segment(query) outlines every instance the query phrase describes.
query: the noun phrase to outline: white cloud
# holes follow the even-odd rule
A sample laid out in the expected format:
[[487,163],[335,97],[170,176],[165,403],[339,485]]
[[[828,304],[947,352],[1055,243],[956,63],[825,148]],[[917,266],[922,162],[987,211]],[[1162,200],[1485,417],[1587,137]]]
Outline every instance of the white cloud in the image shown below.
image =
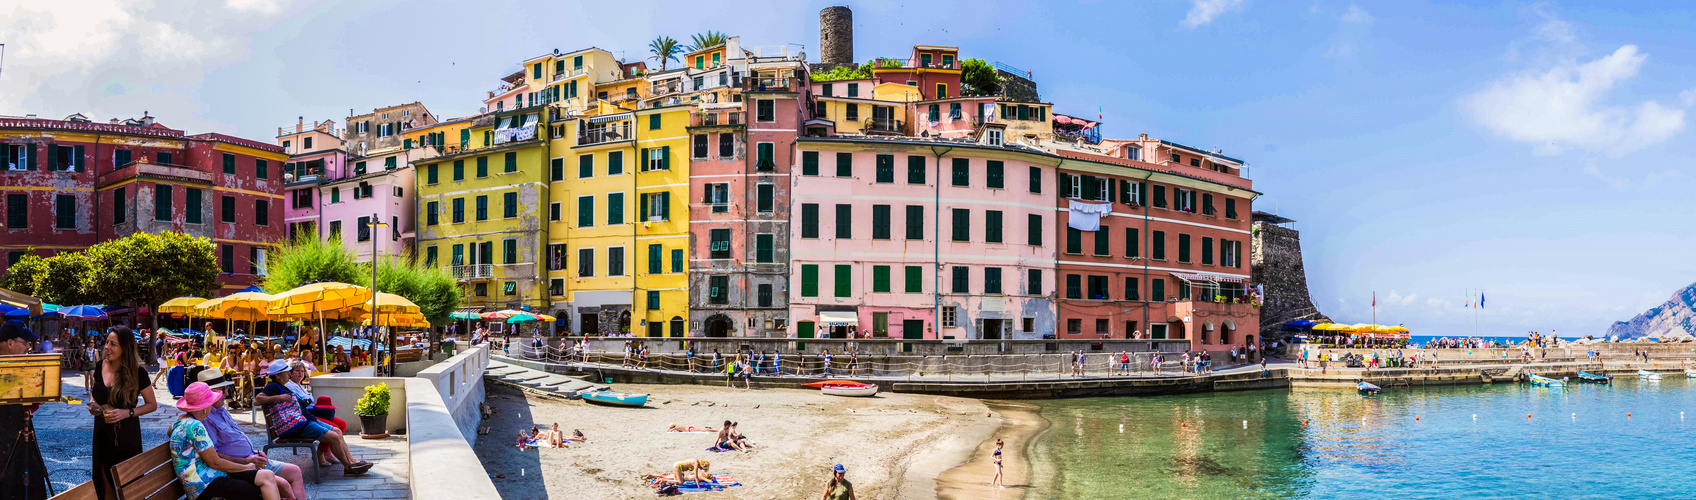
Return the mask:
[[[253,13],[275,8],[275,3],[237,0],[227,6],[247,10],[240,13],[220,8],[226,0],[192,0],[168,10],[124,0],[56,0],[49,2],[2,3],[0,9],[0,32],[6,36],[4,92],[0,94],[0,115],[36,114],[53,119],[80,112],[98,121],[141,116],[143,111],[150,111],[168,126],[191,132],[224,126],[203,112],[206,104],[200,97],[206,68],[241,60],[246,49],[247,27],[231,18],[252,19]],[[196,12],[196,16],[181,16],[184,11]]]
[[1416,304],[1418,297],[1417,293],[1406,295],[1401,295],[1397,290],[1392,290],[1389,294],[1383,298],[1382,303],[1387,304],[1393,304],[1406,306]]
[[1353,54],[1353,46],[1351,43],[1343,42],[1338,42],[1332,44],[1324,55],[1325,58],[1340,58],[1347,57]]
[[1647,57],[1633,45],[1625,45],[1610,54],[1588,62],[1565,60],[1548,69],[1507,76],[1490,83],[1485,89],[1464,98],[1463,105],[1476,123],[1506,138],[1535,145],[1537,154],[1557,154],[1568,148],[1605,152],[1615,157],[1665,141],[1684,128],[1684,110],[1667,108],[1652,100],[1629,106],[1610,106],[1601,101],[1609,91],[1636,76]]
[[1351,4],[1341,18],[1344,22],[1364,25],[1373,23],[1374,18],[1368,12],[1356,5]]
[[1217,17],[1225,13],[1241,9],[1243,5],[1243,0],[1193,0],[1192,8],[1188,12],[1182,23],[1185,28],[1193,29],[1210,23]]
[[233,10],[259,13],[264,14],[274,14],[280,10],[280,6],[277,1],[269,0],[226,0],[225,6]]
[[1680,99],[1686,107],[1696,106],[1696,89],[1689,89],[1691,90],[1686,90],[1680,93]]
[[1602,172],[1593,159],[1587,163],[1583,170],[1584,173],[1604,182],[1610,187],[1614,189],[1622,189],[1629,186],[1629,182],[1626,178],[1612,177]]

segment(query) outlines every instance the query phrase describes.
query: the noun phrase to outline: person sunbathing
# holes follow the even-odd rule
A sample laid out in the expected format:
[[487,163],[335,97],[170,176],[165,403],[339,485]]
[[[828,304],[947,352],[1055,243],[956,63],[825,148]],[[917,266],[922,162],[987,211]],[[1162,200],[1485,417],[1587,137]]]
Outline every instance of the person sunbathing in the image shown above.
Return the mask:
[[586,437],[582,434],[580,430],[575,430],[571,436],[567,436],[564,432],[560,430],[558,424],[554,422],[551,431],[544,431],[548,434],[546,441],[552,446],[557,448],[562,447],[568,442],[586,442]]
[[668,428],[668,432],[716,432],[717,429],[710,427],[704,427],[686,426],[675,424],[671,424]]
[[737,449],[745,452],[749,451],[748,449],[753,447],[753,445],[747,441],[746,437],[735,430],[739,426],[739,422],[733,422],[729,425],[730,429],[729,435],[731,444]]
[[[655,481],[655,484],[681,484],[685,481],[692,480],[698,483],[712,483],[710,472],[710,461],[701,459],[689,459],[674,463],[673,474],[646,474],[643,478]],[[689,477],[684,475],[685,470],[694,472]]]

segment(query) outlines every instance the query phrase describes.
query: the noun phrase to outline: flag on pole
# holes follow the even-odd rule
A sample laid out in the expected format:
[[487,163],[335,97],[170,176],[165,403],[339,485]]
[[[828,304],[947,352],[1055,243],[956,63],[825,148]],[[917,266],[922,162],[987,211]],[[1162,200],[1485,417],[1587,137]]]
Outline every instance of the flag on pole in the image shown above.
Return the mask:
[[1098,105],[1098,120],[1102,120],[1103,118],[1103,110],[1102,106]]
[[1374,308],[1376,304],[1375,296],[1375,292],[1374,290],[1372,297],[1372,301],[1371,303]]
[[1479,297],[1478,307],[1483,309],[1485,300],[1482,292],[1480,292]]

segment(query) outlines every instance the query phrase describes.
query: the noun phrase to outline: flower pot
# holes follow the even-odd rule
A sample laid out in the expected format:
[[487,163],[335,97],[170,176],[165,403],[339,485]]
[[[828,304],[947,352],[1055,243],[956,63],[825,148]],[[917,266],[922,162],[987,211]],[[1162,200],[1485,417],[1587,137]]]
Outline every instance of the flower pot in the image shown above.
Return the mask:
[[379,415],[358,415],[362,426],[361,437],[365,439],[378,439],[388,437],[387,426],[387,414]]

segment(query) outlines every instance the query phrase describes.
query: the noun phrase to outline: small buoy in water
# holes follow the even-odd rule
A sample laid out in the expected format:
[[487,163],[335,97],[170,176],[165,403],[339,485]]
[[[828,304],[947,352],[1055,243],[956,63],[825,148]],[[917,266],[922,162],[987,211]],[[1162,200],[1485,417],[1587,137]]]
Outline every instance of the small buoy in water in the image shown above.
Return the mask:
[[1477,414],[1473,414],[1472,417],[1472,418],[1475,422],[1477,417],[1476,415]]
[[1246,429],[1247,429],[1247,422],[1245,419],[1243,422],[1243,428]]
[[1527,414],[1527,418],[1530,419],[1532,418],[1532,414]]
[[1119,424],[1119,433],[1124,433],[1124,424]]
[[1575,420],[1576,420],[1576,413],[1572,413],[1572,419]]
[[1416,416],[1416,421],[1419,421],[1420,419],[1421,418]]
[[1632,415],[1629,411],[1627,415],[1628,417],[1629,419]]

